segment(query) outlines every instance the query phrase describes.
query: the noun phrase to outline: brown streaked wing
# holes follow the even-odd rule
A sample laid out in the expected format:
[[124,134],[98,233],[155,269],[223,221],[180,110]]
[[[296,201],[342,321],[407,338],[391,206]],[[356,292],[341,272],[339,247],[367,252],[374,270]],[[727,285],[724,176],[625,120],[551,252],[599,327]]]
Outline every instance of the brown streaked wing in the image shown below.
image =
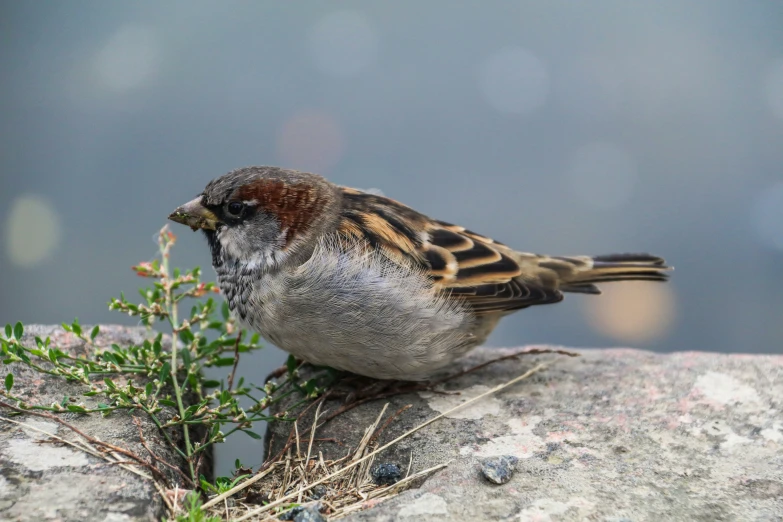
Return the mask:
[[365,240],[370,247],[382,249],[391,259],[417,263],[428,272],[436,287],[466,302],[475,313],[507,312],[534,305],[557,302],[564,299],[560,291],[540,280],[525,280],[515,253],[505,245],[457,225],[434,220],[394,200],[352,189],[344,189],[342,217],[338,232],[348,237]]

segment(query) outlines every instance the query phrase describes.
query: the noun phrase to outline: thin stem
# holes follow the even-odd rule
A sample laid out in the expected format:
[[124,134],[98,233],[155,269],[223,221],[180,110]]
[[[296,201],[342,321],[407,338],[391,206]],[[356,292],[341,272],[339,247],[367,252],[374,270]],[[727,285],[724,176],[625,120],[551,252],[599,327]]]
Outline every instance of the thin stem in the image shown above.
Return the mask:
[[172,440],[170,436],[164,428],[160,421],[154,413],[150,410],[145,408],[144,411],[149,415],[152,420],[169,444],[183,459],[188,460],[188,456],[183,452],[179,448],[176,443]]
[[[178,329],[177,306],[173,301],[169,267],[169,249],[164,247],[162,250],[162,268],[166,278],[165,289],[165,298],[169,321],[173,330],[171,352],[171,376],[179,413],[181,419],[185,418],[185,408],[182,399],[182,395],[177,376],[177,356],[178,342],[177,333]],[[196,482],[196,476],[195,471],[191,457],[193,450],[190,439],[188,425],[183,425],[183,432],[187,456],[186,458],[192,480]]]
[[[31,405],[27,404],[19,397],[4,392],[0,392],[0,397],[5,397],[17,403],[17,407],[25,411],[32,410],[48,411],[55,413],[66,413],[70,411],[65,407],[56,408],[49,406]],[[101,408],[85,408],[77,413],[100,413],[111,412],[120,409],[127,409],[132,410],[138,408],[134,406],[126,407],[121,407],[111,406],[113,407]]]

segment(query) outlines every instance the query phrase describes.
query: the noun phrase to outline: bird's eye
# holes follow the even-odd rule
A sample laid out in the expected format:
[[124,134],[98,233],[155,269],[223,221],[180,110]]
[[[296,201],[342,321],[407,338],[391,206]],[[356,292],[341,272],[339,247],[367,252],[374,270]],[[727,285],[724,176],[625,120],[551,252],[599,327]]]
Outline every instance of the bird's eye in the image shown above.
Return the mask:
[[244,204],[240,202],[235,201],[228,204],[227,209],[228,213],[236,217],[240,216],[245,208]]

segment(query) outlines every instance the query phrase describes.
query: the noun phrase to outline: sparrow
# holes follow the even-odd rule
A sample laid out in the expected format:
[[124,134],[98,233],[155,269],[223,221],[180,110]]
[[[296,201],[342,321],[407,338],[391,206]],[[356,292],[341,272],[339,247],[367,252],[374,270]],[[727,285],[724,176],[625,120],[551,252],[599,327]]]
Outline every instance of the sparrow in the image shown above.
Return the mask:
[[170,214],[169,219],[205,233],[219,287],[233,314],[243,325],[301,360],[382,380],[422,381],[485,341],[502,317],[527,307],[560,302],[566,293],[600,294],[598,283],[635,280],[665,281],[669,269],[662,258],[641,252],[592,256],[551,256],[522,252],[463,227],[429,217],[393,199],[331,183],[319,175],[269,166],[254,166],[234,170],[209,182],[202,193]]

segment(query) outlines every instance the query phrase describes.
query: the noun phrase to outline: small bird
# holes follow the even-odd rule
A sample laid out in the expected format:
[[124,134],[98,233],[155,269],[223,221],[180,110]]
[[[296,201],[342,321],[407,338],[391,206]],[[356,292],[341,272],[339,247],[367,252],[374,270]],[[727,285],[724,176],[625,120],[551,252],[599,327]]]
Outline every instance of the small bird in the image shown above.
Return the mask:
[[170,220],[203,230],[210,248],[219,286],[235,318],[273,344],[307,362],[384,380],[423,381],[485,340],[503,316],[530,306],[560,302],[564,293],[600,294],[597,283],[632,280],[665,281],[669,269],[662,258],[642,253],[595,256],[550,256],[521,252],[457,225],[433,219],[392,199],[335,184],[318,175],[269,166],[255,166],[235,170],[209,182],[202,193],[170,214]]

